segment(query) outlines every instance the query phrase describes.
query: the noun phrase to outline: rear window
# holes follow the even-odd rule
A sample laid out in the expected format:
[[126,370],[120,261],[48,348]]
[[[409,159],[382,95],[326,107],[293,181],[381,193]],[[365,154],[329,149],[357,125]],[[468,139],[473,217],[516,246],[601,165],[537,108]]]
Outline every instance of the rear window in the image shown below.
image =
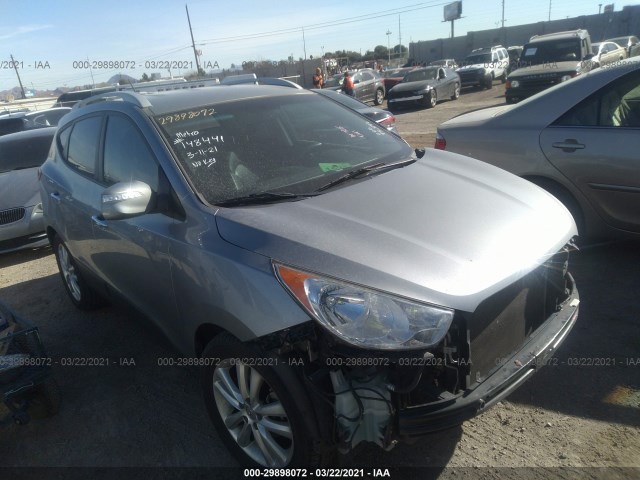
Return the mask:
[[565,61],[581,61],[581,48],[580,39],[574,39],[559,41],[534,42],[525,46],[521,56],[520,61],[525,63],[536,64],[551,63]]
[[54,133],[52,130],[36,136],[12,135],[0,139],[0,173],[2,173],[41,166],[46,159],[51,145]]

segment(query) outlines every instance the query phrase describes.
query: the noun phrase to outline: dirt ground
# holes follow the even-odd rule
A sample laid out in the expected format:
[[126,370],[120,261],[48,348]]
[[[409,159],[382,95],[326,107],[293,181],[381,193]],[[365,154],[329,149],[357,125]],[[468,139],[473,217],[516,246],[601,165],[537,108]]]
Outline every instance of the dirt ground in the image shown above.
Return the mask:
[[[59,415],[20,426],[11,424],[0,428],[0,479],[8,478],[95,478],[180,478],[243,478],[243,473],[221,443],[207,417],[199,389],[198,372],[194,368],[158,366],[158,359],[178,356],[168,342],[138,313],[120,305],[89,313],[77,311],[67,299],[50,248],[39,250],[0,255],[0,301],[40,327],[42,338],[54,362],[54,374],[61,388],[63,401]],[[579,321],[550,363],[504,401],[461,427],[425,437],[414,445],[399,445],[388,453],[371,446],[359,447],[336,466],[390,469],[391,478],[491,479],[576,478],[603,479],[640,479],[640,281],[638,275],[640,243],[629,242],[585,245],[570,261],[581,297]],[[466,93],[456,102],[443,102],[432,110],[408,111],[397,115],[398,130],[414,146],[432,146],[436,125],[460,112],[503,102],[501,85],[489,91]],[[71,366],[70,358],[108,358],[108,366]],[[54,469],[50,467],[101,467],[107,470]],[[144,469],[111,470],[111,467],[140,467]],[[47,467],[9,469],[5,467]]]

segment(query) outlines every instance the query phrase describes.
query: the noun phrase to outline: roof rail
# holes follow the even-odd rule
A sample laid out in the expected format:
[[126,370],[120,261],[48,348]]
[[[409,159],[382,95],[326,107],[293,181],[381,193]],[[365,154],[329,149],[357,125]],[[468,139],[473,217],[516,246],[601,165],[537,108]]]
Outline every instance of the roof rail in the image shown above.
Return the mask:
[[110,92],[92,96],[75,104],[73,107],[75,109],[80,108],[101,102],[112,101],[122,101],[131,103],[141,108],[147,108],[152,106],[148,99],[143,96],[136,93],[121,91],[117,91],[115,92]]

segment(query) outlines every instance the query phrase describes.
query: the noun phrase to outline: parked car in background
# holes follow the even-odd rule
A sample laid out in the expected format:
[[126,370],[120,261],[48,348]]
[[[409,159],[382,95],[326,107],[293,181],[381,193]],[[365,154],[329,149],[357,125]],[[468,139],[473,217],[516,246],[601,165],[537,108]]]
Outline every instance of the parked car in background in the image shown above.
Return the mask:
[[499,79],[504,83],[507,76],[507,71],[509,64],[509,56],[507,50],[501,46],[496,46],[488,48],[479,48],[474,50],[465,58],[460,67],[456,71],[460,76],[462,87],[493,88],[493,79]]
[[115,86],[105,87],[83,90],[69,91],[59,96],[53,107],[73,107],[78,102],[87,98],[103,93],[115,92],[119,88]]
[[507,71],[507,75],[512,71],[517,69],[519,66],[520,57],[523,50],[523,46],[511,46],[507,47],[507,51],[509,59],[509,65]]
[[549,360],[577,321],[579,294],[567,269],[570,243],[577,230],[569,212],[553,197],[532,184],[479,161],[446,152],[416,150],[384,128],[316,92],[270,86],[242,85],[145,94],[123,92],[85,101],[61,121],[50,157],[40,169],[46,227],[69,299],[79,308],[96,308],[105,294],[124,297],[158,326],[199,370],[206,408],[222,440],[244,466],[276,468],[335,465],[335,454],[368,441],[388,450],[398,443],[460,424],[505,397]]
[[436,147],[474,157],[497,166],[531,181],[551,192],[571,211],[581,231],[592,237],[611,237],[640,236],[640,100],[640,58],[635,57],[605,69],[597,69],[538,94],[515,106],[504,106],[477,111],[453,118],[438,127]]
[[386,93],[388,94],[389,90],[400,82],[408,72],[412,71],[416,67],[403,67],[394,69],[386,70],[381,73]]
[[397,133],[395,116],[387,110],[370,106],[348,95],[346,95],[334,90],[318,89],[314,89],[313,91],[333,100],[369,118],[393,133]]
[[0,135],[5,135],[35,128],[40,128],[50,126],[56,126],[61,118],[71,110],[69,107],[61,107],[57,108],[53,108],[37,111],[23,111],[0,116]]
[[593,57],[589,33],[585,30],[575,30],[531,37],[530,42],[523,47],[518,69],[509,74],[505,87],[506,103],[515,103],[559,83],[566,81],[591,68],[593,63],[588,61]]
[[594,68],[612,63],[627,58],[627,50],[614,42],[607,41],[605,42],[592,43],[592,51],[594,55],[591,59]]
[[458,67],[456,60],[452,59],[439,59],[441,60],[436,60],[429,63],[429,66],[440,66],[456,70]]
[[405,75],[404,79],[387,93],[387,103],[389,109],[394,110],[399,106],[416,105],[423,106],[429,108],[435,107],[439,100],[448,99],[456,100],[460,97],[461,81],[459,75],[454,71],[445,67],[426,67],[413,70]]
[[621,37],[617,37],[605,40],[605,42],[613,42],[625,48],[627,52],[627,56],[628,58],[640,55],[640,41],[637,36],[625,36]]
[[56,128],[50,127],[3,135],[0,140],[0,252],[8,252],[29,247],[38,247],[48,244],[43,221],[37,170],[45,161],[51,146]]
[[[372,102],[376,105],[381,105],[385,97],[385,88],[383,79],[377,71],[367,68],[352,73],[352,77],[354,84],[354,97],[363,102]],[[344,80],[344,73],[334,75],[334,76],[325,82],[324,89],[341,90],[342,84]]]

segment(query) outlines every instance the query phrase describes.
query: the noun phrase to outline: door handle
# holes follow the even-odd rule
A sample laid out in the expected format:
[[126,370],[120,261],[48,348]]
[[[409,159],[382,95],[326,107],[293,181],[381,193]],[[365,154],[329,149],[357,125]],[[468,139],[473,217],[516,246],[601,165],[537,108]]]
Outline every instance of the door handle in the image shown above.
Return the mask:
[[61,198],[59,193],[55,192],[50,194],[50,198],[54,200],[56,203],[60,203],[61,202]]
[[104,229],[108,228],[108,223],[102,218],[94,214],[91,218],[92,222],[97,226],[102,229]]
[[561,149],[567,153],[571,153],[578,149],[584,149],[586,145],[579,143],[574,139],[567,139],[563,142],[556,142],[552,144],[552,147]]

